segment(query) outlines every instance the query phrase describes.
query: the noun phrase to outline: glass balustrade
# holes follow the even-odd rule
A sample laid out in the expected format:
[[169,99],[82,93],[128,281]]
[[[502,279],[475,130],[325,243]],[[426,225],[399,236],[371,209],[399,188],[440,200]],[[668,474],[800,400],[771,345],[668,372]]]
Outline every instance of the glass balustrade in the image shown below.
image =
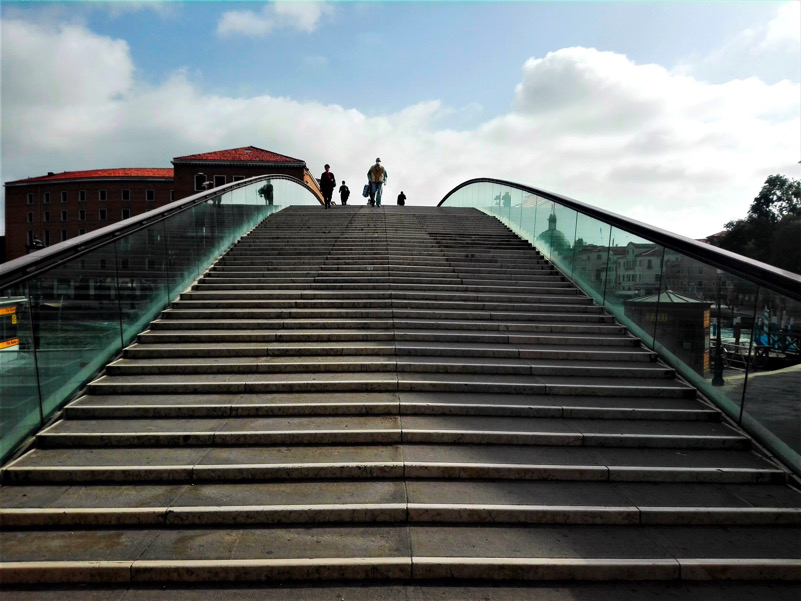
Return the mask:
[[602,305],[669,365],[797,473],[801,474],[801,359],[798,329],[801,318],[801,276],[782,271],[543,190],[497,180],[483,179],[466,182],[449,193],[439,206],[473,207],[497,218],[535,247],[598,304]]
[[[4,459],[93,378],[110,360],[121,352],[159,313],[206,270],[228,248],[269,215],[288,206],[320,204],[313,192],[296,179],[280,177],[268,178],[273,188],[271,199],[257,193],[265,184],[265,178],[257,178],[206,192],[0,266],[0,459]],[[46,258],[47,267],[36,269],[37,256]]]

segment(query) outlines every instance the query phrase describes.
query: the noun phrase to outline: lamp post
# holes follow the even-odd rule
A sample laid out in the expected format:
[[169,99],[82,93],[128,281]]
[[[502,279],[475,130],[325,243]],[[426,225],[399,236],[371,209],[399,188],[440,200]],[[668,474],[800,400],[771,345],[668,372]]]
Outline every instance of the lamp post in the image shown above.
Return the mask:
[[713,377],[711,384],[714,386],[724,386],[723,372],[724,368],[723,361],[721,334],[722,317],[721,306],[721,271],[717,270],[718,279],[717,280],[717,313],[716,336],[716,348],[714,360]]

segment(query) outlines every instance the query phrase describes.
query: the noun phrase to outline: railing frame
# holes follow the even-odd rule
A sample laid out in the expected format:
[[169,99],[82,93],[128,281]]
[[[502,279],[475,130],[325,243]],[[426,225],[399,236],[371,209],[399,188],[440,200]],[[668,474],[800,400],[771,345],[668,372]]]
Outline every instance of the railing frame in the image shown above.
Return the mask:
[[450,197],[464,187],[479,183],[489,183],[506,186],[550,200],[615,227],[622,229],[660,245],[721,269],[797,300],[801,302],[801,275],[777,268],[741,255],[634,220],[622,216],[555,193],[513,182],[491,178],[475,178],[462,183],[446,194],[437,206],[442,206]]
[[[613,228],[624,231],[662,247],[683,254],[691,259],[755,284],[758,295],[762,288],[782,295],[794,301],[801,302],[801,275],[777,268],[732,252],[657,228],[552,192],[513,182],[494,178],[476,178],[461,183],[445,195],[437,206],[442,207],[450,197],[466,187],[478,184],[490,184],[520,191],[560,205],[610,226],[610,248]],[[728,416],[770,452],[797,476],[801,476],[801,464],[798,460],[799,451],[790,449],[782,440],[766,430],[762,423],[752,419],[753,426],[744,422],[745,401],[751,370],[747,367],[739,406],[735,412],[711,392],[697,386],[698,377],[691,367],[676,358],[663,354],[654,338],[654,345],[642,342],[654,351],[682,377],[695,387],[698,393]],[[584,291],[583,283],[560,269],[561,273]],[[606,305],[606,287],[608,283],[605,278],[602,305]],[[501,217],[489,211],[482,211],[502,221]],[[754,342],[752,338],[749,343],[749,357],[753,349]],[[755,323],[758,309],[755,303],[753,319]],[[627,318],[617,317],[628,327]],[[634,321],[629,320],[632,327],[640,328]],[[664,275],[664,268],[660,268],[660,278]],[[720,301],[718,296],[718,315],[720,315]],[[664,249],[660,260],[664,262]],[[593,291],[584,290],[592,296]],[[665,346],[665,353],[671,352]]]
[[[265,174],[213,188],[171,203],[143,214],[31,253],[0,265],[0,292],[24,287],[29,301],[31,296],[29,283],[40,277],[46,277],[49,272],[76,259],[112,245],[115,258],[115,281],[119,282],[119,278],[116,243],[126,237],[157,225],[235,190],[256,185],[263,181],[286,180],[307,191],[318,203],[322,204],[314,190],[308,184],[291,176],[270,174]],[[59,392],[52,407],[45,412],[41,381],[39,354],[34,334],[31,351],[38,401],[38,426],[21,428],[23,439],[9,443],[11,448],[4,450],[2,459],[14,456],[29,444],[31,436],[67,403],[81,393],[83,386],[100,372],[89,370],[84,374],[88,379],[76,388],[70,383],[68,392]],[[165,286],[164,295],[150,303],[141,315],[162,310],[175,300],[182,291]],[[35,319],[29,302],[25,302],[28,320],[32,329],[36,327]],[[119,325],[119,351],[126,345],[122,321]],[[222,251],[223,254],[236,240],[232,239]],[[281,206],[279,199],[273,212],[279,211]],[[209,268],[204,261],[200,270]],[[117,303],[122,299],[117,295]],[[15,440],[16,436],[7,439]]]
[[38,276],[44,271],[65,263],[97,249],[126,235],[131,234],[190,209],[224,193],[248,186],[261,181],[289,180],[306,189],[316,196],[314,190],[304,182],[293,177],[284,175],[263,175],[219,186],[173,202],[143,214],[110,225],[0,264],[0,290],[6,289]]

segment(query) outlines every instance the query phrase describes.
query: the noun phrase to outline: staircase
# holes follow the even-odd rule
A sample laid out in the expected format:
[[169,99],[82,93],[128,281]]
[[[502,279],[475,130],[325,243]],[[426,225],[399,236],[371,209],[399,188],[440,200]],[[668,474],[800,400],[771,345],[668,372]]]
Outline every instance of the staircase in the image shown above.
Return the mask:
[[[468,208],[347,206],[327,211],[317,207],[291,207],[271,216],[221,258],[36,439],[35,447],[3,468],[0,492],[0,580],[6,601],[56,591],[62,600],[88,591],[152,590],[154,600],[165,586],[208,600],[208,591],[235,587],[279,599],[410,599],[523,598],[534,590],[548,599],[620,599],[705,598],[700,593],[796,601],[801,573],[801,494],[788,483],[788,476],[634,337],[498,221]],[[586,596],[554,596],[558,590]]]

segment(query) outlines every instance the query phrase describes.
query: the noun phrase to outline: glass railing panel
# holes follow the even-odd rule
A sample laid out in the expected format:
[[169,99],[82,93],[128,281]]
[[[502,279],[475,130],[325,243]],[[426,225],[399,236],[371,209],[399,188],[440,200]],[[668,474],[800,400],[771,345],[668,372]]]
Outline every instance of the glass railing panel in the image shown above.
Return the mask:
[[[189,285],[199,275],[195,223],[195,207],[170,217],[169,219],[163,222],[167,255],[166,262],[166,270],[169,280],[168,285],[171,297],[175,297]],[[232,223],[236,222],[233,218]]]
[[[596,208],[581,209],[581,203],[566,198],[564,203],[549,193],[493,180],[476,180],[444,198],[441,206],[471,206],[497,217],[532,244],[641,339],[692,384],[793,469],[801,474],[801,418],[798,322],[801,318],[801,303],[792,292],[792,279],[780,273],[775,275],[786,295],[768,291],[774,276],[758,265],[709,250],[712,257],[708,263],[699,259],[708,252],[677,236],[667,247],[629,232],[618,215],[610,214],[607,222]],[[519,220],[503,208],[504,189],[509,187],[513,206],[516,202],[515,189],[522,190]],[[572,259],[557,249],[562,238],[552,233],[559,229],[572,246]],[[563,223],[570,222],[574,215],[562,209],[576,210],[574,236],[570,236]],[[647,237],[649,228],[633,222],[632,229]],[[740,276],[712,266],[732,264]],[[654,239],[664,242],[665,232],[653,229]],[[557,227],[549,229],[548,223],[553,216]],[[742,274],[756,272],[754,279]],[[690,249],[686,253],[674,249]]]
[[274,188],[274,204],[277,210],[288,206],[303,205],[320,205],[319,199],[307,190],[288,180],[280,179],[272,180]]
[[600,305],[604,304],[604,297],[607,280],[613,277],[614,271],[610,269],[610,250],[609,246],[611,226],[586,215],[578,214],[576,226],[576,240],[574,248],[572,278],[580,287]]
[[33,336],[27,287],[23,285],[15,288],[0,290],[0,375],[0,456],[4,456],[19,444],[26,439],[30,432],[41,426],[41,419],[35,354],[33,347]]
[[751,347],[752,351],[742,408],[742,425],[757,435],[760,440],[801,473],[801,383],[801,370],[799,366],[800,341],[798,328],[801,323],[801,302],[763,288],[760,291],[756,303],[757,310],[751,335]]
[[664,250],[661,246],[618,228],[612,228],[610,234],[609,256],[605,288],[604,305],[607,310],[621,320],[639,337],[649,346],[653,346],[653,338],[658,319],[658,314],[662,255]]
[[117,259],[114,245],[107,245],[47,271],[29,282],[31,299],[32,327],[43,413],[46,417],[60,406],[62,401],[84,385],[121,349],[120,310],[116,271]]
[[[4,337],[15,325],[19,332],[19,344],[0,345],[0,453],[4,458],[22,441],[41,425],[41,419],[58,409],[88,382],[175,298],[237,240],[273,212],[292,205],[320,205],[315,195],[296,180],[279,178],[271,180],[274,192],[269,198],[257,193],[266,183],[262,180],[214,195],[196,204],[190,199],[182,209],[167,217],[154,214],[154,221],[78,256],[72,255],[58,266],[23,277],[15,287],[3,290],[0,302],[13,307],[18,323],[11,324],[11,310],[0,314]],[[12,269],[2,274],[11,281],[18,274]],[[88,234],[85,239],[90,246],[98,234]],[[72,246],[64,252],[75,252],[73,240]]]
[[738,419],[749,358],[749,346],[757,286],[733,275],[673,251],[665,250],[660,299],[656,314],[656,350],[689,381],[734,419]]
[[533,240],[534,245],[540,250],[546,259],[550,260],[552,256],[552,243],[553,239],[552,232],[548,226],[549,222],[549,218],[555,210],[556,205],[553,201],[546,199],[540,199],[537,205],[535,217],[536,224],[535,233]]
[[542,199],[536,195],[524,192],[521,198],[521,225],[519,234],[526,239],[530,241],[534,238],[537,224],[536,219],[537,206]]
[[[116,242],[117,270],[119,282],[118,287],[123,343],[128,344],[150,323],[169,302],[169,280],[166,270],[166,244],[163,234],[164,227],[160,222],[149,227],[131,234]],[[79,297],[90,300],[89,288],[84,283]]]
[[538,237],[541,237],[550,244],[550,258],[553,264],[569,277],[572,277],[573,260],[576,230],[577,211],[554,203],[552,212],[548,217],[547,224],[540,224]]

